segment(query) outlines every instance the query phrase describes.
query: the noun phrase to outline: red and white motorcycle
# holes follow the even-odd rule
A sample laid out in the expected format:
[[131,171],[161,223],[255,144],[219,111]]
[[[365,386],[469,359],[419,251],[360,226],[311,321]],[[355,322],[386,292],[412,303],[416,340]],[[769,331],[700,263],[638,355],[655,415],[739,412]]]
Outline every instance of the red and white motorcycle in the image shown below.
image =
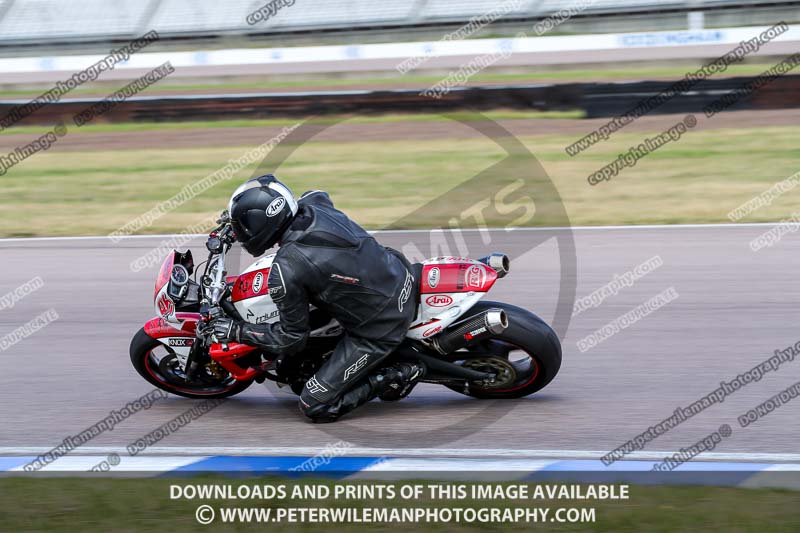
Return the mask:
[[[325,361],[343,334],[343,328],[323,310],[311,307],[312,332],[304,350],[278,365],[273,356],[249,345],[216,343],[195,334],[199,324],[215,316],[227,316],[253,323],[269,323],[279,320],[277,307],[270,297],[267,282],[274,254],[258,259],[238,276],[226,276],[224,269],[226,255],[234,241],[227,214],[223,213],[219,227],[210,234],[207,244],[209,255],[199,281],[191,252],[172,251],[162,265],[155,285],[154,300],[157,316],[146,323],[131,341],[130,356],[134,367],[144,379],[167,392],[191,398],[221,398],[240,393],[253,383],[268,379],[290,386],[298,395],[305,383]],[[556,376],[561,364],[561,346],[555,332],[539,317],[527,310],[504,303],[481,301],[497,280],[509,273],[509,258],[501,254],[493,254],[477,260],[455,257],[438,257],[414,265],[415,282],[412,297],[416,299],[417,311],[403,344],[387,359],[387,365],[399,359],[416,360],[427,367],[424,382],[440,384],[460,393],[479,398],[519,398],[540,390]]]

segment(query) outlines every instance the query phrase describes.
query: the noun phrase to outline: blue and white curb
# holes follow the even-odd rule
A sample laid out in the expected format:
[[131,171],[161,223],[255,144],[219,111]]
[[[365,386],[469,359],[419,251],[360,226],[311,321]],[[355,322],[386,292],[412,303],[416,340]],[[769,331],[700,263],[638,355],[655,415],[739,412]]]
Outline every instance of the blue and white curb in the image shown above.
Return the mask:
[[[130,456],[121,454],[119,463],[111,467],[110,474],[138,474],[160,476],[214,473],[237,475],[282,475],[286,476],[319,475],[340,479],[419,479],[429,472],[436,480],[497,481],[542,480],[584,482],[623,482],[653,484],[692,484],[749,487],[767,487],[800,489],[800,462],[778,463],[735,461],[693,461],[682,464],[671,473],[650,472],[657,460],[621,460],[607,466],[597,459],[566,459],[446,457],[391,457],[371,455],[349,455],[337,457],[322,457],[318,455],[154,455]],[[107,457],[102,455],[66,455],[41,468],[40,473],[62,475],[71,473],[85,475]],[[0,456],[0,471],[6,475],[28,475],[24,467],[37,459],[35,455],[6,456]]]

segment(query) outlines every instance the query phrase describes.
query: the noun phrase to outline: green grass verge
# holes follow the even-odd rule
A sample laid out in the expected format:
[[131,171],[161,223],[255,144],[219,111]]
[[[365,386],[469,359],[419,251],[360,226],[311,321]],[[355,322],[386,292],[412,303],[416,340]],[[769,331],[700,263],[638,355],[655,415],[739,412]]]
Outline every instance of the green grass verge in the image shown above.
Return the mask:
[[[538,135],[521,139],[545,168],[558,190],[572,225],[728,222],[728,212],[800,169],[800,153],[797,149],[800,127],[757,128],[692,131],[645,158],[610,181],[589,187],[586,177],[644,138],[642,133],[620,133],[573,159],[562,150],[577,137]],[[109,233],[211,173],[266,139],[254,134],[252,146],[201,147],[197,148],[40,153],[16,166],[1,178],[4,193],[0,198],[0,234],[7,236],[88,235]],[[297,149],[276,173],[298,193],[313,189],[328,189],[337,205],[370,229],[388,226],[504,158],[504,152],[489,139],[477,138],[385,141],[351,141],[345,138],[338,142],[312,141]],[[253,173],[255,164],[156,220],[139,233],[178,232],[223,209],[232,190]],[[778,221],[796,211],[800,188],[787,192],[742,221]],[[463,205],[453,201],[453,207],[427,211],[404,225],[421,228],[442,224],[463,211]],[[549,225],[565,222],[550,215],[555,198],[536,196],[536,216],[526,224]],[[502,179],[528,178],[530,169],[522,167]],[[516,213],[487,221],[496,224],[518,217]],[[478,200],[482,191],[467,191]],[[466,126],[454,124],[454,133]]]
[[[317,76],[283,76],[279,79],[261,79],[214,82],[204,81],[190,84],[165,82],[153,87],[159,91],[179,94],[191,91],[214,93],[230,90],[251,90],[255,92],[266,90],[287,89],[312,91],[319,87],[344,87],[368,85],[391,87],[398,84],[426,86],[441,80],[443,75],[439,72],[423,74],[418,70],[403,76],[393,72],[383,76],[349,76],[345,77]],[[659,78],[680,79],[688,72],[696,70],[699,65],[693,62],[676,62],[670,65],[654,66],[644,63],[627,65],[622,67],[582,69],[562,69],[544,68],[510,72],[484,71],[476,74],[470,78],[470,83],[516,83],[559,82],[583,82],[595,80],[626,80]],[[118,82],[97,82],[86,84],[70,92],[70,96],[94,95],[110,93],[124,85]],[[42,84],[32,88],[16,89],[0,89],[0,98],[20,99],[25,98],[33,99],[53,85]],[[772,65],[765,63],[747,63],[728,67],[724,76],[749,76],[759,74]]]
[[[293,498],[280,501],[258,500],[202,500],[170,499],[170,484],[208,483],[231,484],[285,485],[288,496],[296,482],[274,478],[250,479],[243,481],[221,477],[204,476],[180,480],[156,479],[60,478],[38,479],[7,478],[0,480],[0,527],[1,531],[62,533],[83,532],[169,532],[270,530],[275,531],[349,531],[356,530],[391,531],[401,527],[422,531],[527,531],[531,530],[628,532],[723,531],[727,533],[750,532],[796,532],[800,527],[800,493],[791,491],[704,487],[685,487],[631,486],[628,500],[466,500],[435,501],[425,497],[418,500],[360,500]],[[551,517],[559,507],[595,508],[596,522],[583,524],[537,523],[497,524],[464,523],[426,524],[310,524],[294,523],[246,524],[220,524],[218,519],[209,526],[200,526],[195,519],[195,510],[203,503],[218,507],[355,507],[420,507],[427,508],[458,507],[528,507],[549,508]],[[315,484],[332,482],[313,480]]]

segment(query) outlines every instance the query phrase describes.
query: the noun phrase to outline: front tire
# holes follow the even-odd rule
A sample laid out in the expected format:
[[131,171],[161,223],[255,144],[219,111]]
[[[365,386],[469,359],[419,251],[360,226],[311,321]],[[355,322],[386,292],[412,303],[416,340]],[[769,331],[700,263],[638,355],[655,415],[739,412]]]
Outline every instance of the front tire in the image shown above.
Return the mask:
[[[509,379],[509,383],[496,388],[483,388],[471,383],[466,392],[463,386],[447,386],[452,390],[473,397],[483,399],[507,399],[520,398],[534,393],[542,389],[554,379],[560,369],[562,358],[561,344],[556,334],[549,325],[533,313],[522,308],[504,303],[488,302],[478,302],[466,316],[473,316],[492,308],[499,308],[505,311],[509,320],[509,326],[500,334],[487,341],[480,342],[466,349],[470,352],[492,352],[493,356],[484,358],[466,358],[458,363],[478,370],[484,362],[488,370],[492,369],[492,358],[498,358],[497,367],[505,367],[508,374],[513,367],[514,375]],[[511,360],[509,356],[513,352],[523,352],[527,357],[517,361]]]
[[[181,374],[169,358],[175,358],[175,351],[148,335],[142,327],[131,341],[130,350],[131,362],[138,373],[147,381],[160,389],[179,396],[196,399],[216,399],[230,397],[246,389],[252,384],[252,380],[248,381],[238,381],[229,376],[216,384],[208,383],[199,384],[187,381],[181,382]],[[154,353],[157,349],[166,353],[161,360],[156,360]]]

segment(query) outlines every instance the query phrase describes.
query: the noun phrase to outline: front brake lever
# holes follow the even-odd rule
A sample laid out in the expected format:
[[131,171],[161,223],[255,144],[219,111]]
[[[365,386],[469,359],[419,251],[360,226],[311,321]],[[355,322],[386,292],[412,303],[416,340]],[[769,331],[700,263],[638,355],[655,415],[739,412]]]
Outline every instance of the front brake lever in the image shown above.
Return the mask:
[[220,342],[217,337],[214,334],[211,338],[213,342],[217,344],[221,344],[223,353],[224,352],[228,352],[229,348],[228,343]]

